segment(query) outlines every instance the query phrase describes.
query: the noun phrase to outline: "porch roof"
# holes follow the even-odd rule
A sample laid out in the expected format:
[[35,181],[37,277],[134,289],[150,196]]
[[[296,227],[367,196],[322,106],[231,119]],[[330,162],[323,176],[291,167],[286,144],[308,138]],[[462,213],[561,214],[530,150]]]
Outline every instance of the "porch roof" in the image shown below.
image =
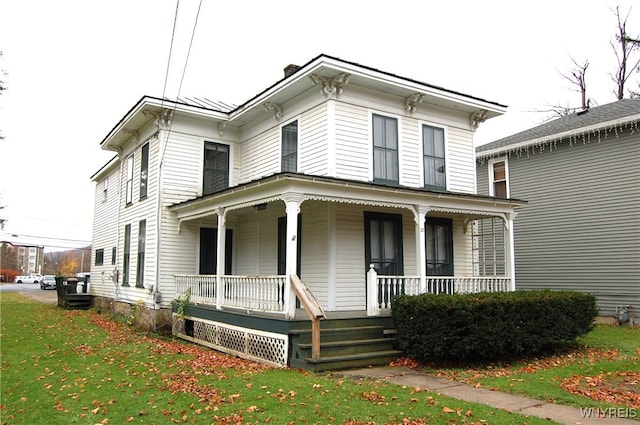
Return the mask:
[[175,212],[180,220],[188,220],[218,213],[214,210],[231,208],[238,209],[284,199],[292,195],[297,195],[300,202],[308,200],[317,200],[355,204],[405,208],[412,208],[419,205],[427,207],[431,211],[437,211],[464,214],[468,216],[486,216],[503,214],[513,212],[518,208],[526,205],[526,201],[513,198],[509,199],[498,198],[489,196],[402,186],[395,186],[322,176],[286,172],[275,174],[225,189],[215,193],[198,197],[172,205],[169,209]]

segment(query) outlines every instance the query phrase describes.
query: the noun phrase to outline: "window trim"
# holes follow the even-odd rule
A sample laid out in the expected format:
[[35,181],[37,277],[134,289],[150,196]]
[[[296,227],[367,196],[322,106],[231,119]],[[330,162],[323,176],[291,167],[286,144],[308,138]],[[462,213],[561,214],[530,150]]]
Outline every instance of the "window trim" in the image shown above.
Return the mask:
[[134,165],[134,154],[132,154],[127,158],[126,165],[126,177],[125,200],[125,205],[131,205],[133,198],[133,187]]
[[[201,152],[202,158],[200,162],[201,166],[200,173],[201,183],[201,195],[204,196],[213,193],[217,192],[218,190],[214,190],[213,192],[205,192],[205,182],[204,178],[205,170],[205,165],[206,157],[205,153],[208,145],[216,145],[223,146],[227,147],[228,151],[227,174],[227,184],[225,188],[231,187],[232,176],[233,150],[233,146],[228,143],[223,143],[219,141],[215,141],[210,139],[202,139]],[[225,189],[219,189],[220,191]]]
[[[449,184],[449,166],[448,143],[448,131],[447,127],[428,121],[420,121],[419,123],[420,155],[421,159],[420,176],[422,185],[425,189],[444,190],[448,190]],[[443,130],[443,142],[444,158],[445,174],[444,172],[445,183],[444,187],[428,185],[425,184],[425,176],[424,159],[425,155],[424,150],[424,135],[423,131],[425,126]]]
[[[281,125],[280,126],[280,172],[293,172],[297,173],[299,169],[300,139],[300,121],[298,117],[296,117]],[[295,170],[285,170],[283,162],[284,160],[284,128],[294,123],[296,123],[296,141],[295,160],[296,158],[295,166]],[[294,154],[289,154],[286,156],[293,155]]]
[[[369,115],[369,129],[370,133],[369,138],[370,147],[369,152],[371,156],[370,161],[370,181],[377,183],[398,186],[401,184],[402,178],[402,149],[401,128],[402,126],[401,117],[392,114],[376,111],[371,111]],[[376,150],[374,139],[374,117],[377,116],[387,119],[392,119],[396,121],[396,141],[397,145],[396,152],[396,163],[398,175],[396,180],[380,179],[375,177],[375,148]]]
[[139,199],[141,200],[146,198],[148,194],[149,174],[149,141],[141,147],[141,152],[140,156],[141,160],[140,169],[139,195]]
[[488,176],[489,196],[495,196],[495,187],[494,185],[496,181],[494,179],[494,164],[502,162],[506,163],[505,164],[505,171],[506,193],[506,198],[510,198],[510,177],[508,157],[506,156],[493,158],[488,161]]
[[100,266],[104,265],[104,249],[96,249],[95,254],[95,258],[94,265],[99,266]]

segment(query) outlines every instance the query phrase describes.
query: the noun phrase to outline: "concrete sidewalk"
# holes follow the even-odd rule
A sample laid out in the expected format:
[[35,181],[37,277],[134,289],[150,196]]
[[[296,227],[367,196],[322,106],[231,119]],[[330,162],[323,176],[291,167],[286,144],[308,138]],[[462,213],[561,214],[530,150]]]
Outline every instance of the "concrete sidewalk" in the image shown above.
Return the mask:
[[[534,416],[570,425],[640,425],[638,420],[613,417],[602,418],[592,417],[585,417],[578,408],[560,405],[516,395],[479,388],[462,383],[431,377],[405,367],[374,367],[372,368],[339,371],[332,374],[357,379],[371,379],[426,390],[456,399],[479,403],[527,416]],[[640,410],[635,410],[636,414],[640,416]]]

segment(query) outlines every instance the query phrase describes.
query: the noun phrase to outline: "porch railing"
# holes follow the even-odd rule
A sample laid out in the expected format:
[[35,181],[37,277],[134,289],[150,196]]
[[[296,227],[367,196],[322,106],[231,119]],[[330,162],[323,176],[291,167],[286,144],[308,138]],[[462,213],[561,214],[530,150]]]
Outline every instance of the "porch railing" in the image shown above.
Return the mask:
[[[224,307],[255,311],[285,313],[284,296],[286,276],[279,275],[277,276],[221,276],[220,306]],[[191,289],[189,301],[198,304],[217,305],[217,295],[218,290],[217,275],[176,275],[176,297]]]
[[511,278],[507,276],[426,276],[425,281],[425,289],[421,288],[421,278],[417,276],[398,276],[378,275],[374,269],[370,268],[367,277],[368,296],[367,307],[367,314],[371,316],[380,314],[380,310],[387,310],[391,308],[391,303],[394,297],[399,294],[416,295],[423,293],[444,294],[490,292],[506,292],[511,291]]

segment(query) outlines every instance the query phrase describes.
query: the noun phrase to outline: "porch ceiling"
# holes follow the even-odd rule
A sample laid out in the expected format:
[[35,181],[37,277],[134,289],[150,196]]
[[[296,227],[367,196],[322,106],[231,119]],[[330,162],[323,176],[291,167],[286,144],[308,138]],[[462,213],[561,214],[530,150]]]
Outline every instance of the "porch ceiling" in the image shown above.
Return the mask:
[[492,216],[510,213],[526,204],[526,201],[515,199],[503,199],[471,194],[393,186],[327,177],[292,173],[281,173],[226,189],[220,192],[175,204],[169,208],[181,221],[197,219],[216,214],[224,210],[236,210],[261,204],[288,199],[293,196],[300,203],[310,200],[410,209],[415,212],[415,207],[423,207],[430,211],[463,214],[470,218]]

